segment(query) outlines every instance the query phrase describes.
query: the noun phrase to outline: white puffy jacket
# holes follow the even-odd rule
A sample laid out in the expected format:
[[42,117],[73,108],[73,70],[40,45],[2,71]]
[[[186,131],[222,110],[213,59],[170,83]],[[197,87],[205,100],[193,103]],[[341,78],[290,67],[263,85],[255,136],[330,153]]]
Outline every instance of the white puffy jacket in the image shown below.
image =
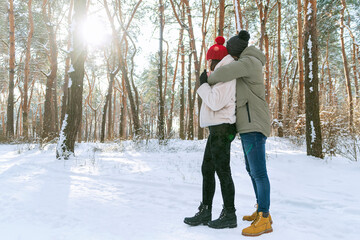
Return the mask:
[[[235,113],[236,105],[236,79],[224,83],[221,82],[211,86],[207,83],[202,84],[197,91],[202,100],[202,105],[200,111],[200,127],[205,127],[228,123],[232,124],[236,122],[236,117]],[[215,70],[219,67],[223,66],[230,63],[235,60],[229,55],[227,55],[216,65]]]

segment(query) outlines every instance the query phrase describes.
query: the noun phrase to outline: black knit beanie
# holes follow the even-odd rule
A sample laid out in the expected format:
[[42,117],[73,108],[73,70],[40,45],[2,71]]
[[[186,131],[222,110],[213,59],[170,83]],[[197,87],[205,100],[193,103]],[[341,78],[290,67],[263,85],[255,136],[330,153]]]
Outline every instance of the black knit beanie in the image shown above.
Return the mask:
[[237,36],[234,36],[227,41],[226,47],[230,55],[233,56],[239,57],[240,55],[243,51],[248,45],[248,42],[250,38],[250,34],[246,31],[245,30],[241,30]]

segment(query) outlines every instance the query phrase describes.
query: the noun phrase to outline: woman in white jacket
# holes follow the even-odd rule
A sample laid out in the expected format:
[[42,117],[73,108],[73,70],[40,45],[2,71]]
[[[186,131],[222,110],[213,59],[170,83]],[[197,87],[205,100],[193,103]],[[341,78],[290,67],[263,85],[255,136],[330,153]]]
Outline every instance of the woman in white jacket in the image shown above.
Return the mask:
[[[200,112],[200,127],[209,127],[210,134],[207,141],[202,166],[203,183],[202,188],[202,201],[199,207],[199,212],[193,217],[184,218],[184,223],[194,226],[201,224],[207,225],[213,228],[233,228],[237,226],[237,220],[235,212],[234,200],[235,190],[231,174],[230,163],[230,151],[231,143],[234,139],[236,134],[236,128],[235,124],[236,120],[235,110],[236,106],[236,79],[225,83],[221,83],[211,86],[206,82],[207,74],[219,67],[233,62],[234,58],[228,54],[227,50],[223,45],[226,40],[222,37],[215,38],[216,44],[210,47],[206,55],[210,68],[210,72],[204,71],[200,78],[200,86],[197,91],[198,95],[202,98],[202,104]],[[219,178],[224,205],[219,218],[211,222],[211,217],[212,203],[215,191],[215,171]]]

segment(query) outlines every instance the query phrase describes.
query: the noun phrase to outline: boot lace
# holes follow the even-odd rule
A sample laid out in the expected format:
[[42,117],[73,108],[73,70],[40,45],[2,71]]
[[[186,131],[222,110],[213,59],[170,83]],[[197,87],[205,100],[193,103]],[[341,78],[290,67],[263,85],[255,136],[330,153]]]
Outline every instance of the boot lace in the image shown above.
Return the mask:
[[195,216],[199,216],[203,211],[203,209],[199,209],[199,212],[196,213]]
[[260,220],[260,214],[257,214],[256,218],[255,219],[251,224],[252,225],[257,224]]
[[226,215],[226,211],[227,210],[223,209],[219,217],[219,219],[223,219]]
[[202,213],[206,208],[206,206],[201,203],[198,209],[200,211],[196,213],[195,216],[199,216],[201,213],[202,215]]

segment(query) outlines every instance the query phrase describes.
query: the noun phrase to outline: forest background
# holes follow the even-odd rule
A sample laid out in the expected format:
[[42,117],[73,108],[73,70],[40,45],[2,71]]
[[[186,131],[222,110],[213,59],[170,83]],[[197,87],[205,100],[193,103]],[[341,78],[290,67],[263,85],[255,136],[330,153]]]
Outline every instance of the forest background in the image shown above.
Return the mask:
[[177,138],[190,140],[206,138],[208,131],[199,127],[198,118],[201,101],[196,94],[199,75],[206,66],[205,55],[207,50],[214,42],[215,37],[221,35],[228,39],[242,29],[248,30],[251,35],[250,43],[264,51],[267,61],[264,71],[266,97],[270,107],[272,124],[272,136],[288,137],[300,144],[306,142],[308,154],[318,157],[340,154],[356,162],[360,152],[359,111],[360,45],[358,41],[360,30],[360,2],[355,0],[230,0],[203,0],[199,1],[177,0],[150,1],[146,0],[78,0],[74,1],[52,0],[9,0],[0,2],[0,142],[23,142],[58,143],[57,157],[68,157],[74,150],[74,142],[137,140],[159,139],[162,144],[168,139]]

